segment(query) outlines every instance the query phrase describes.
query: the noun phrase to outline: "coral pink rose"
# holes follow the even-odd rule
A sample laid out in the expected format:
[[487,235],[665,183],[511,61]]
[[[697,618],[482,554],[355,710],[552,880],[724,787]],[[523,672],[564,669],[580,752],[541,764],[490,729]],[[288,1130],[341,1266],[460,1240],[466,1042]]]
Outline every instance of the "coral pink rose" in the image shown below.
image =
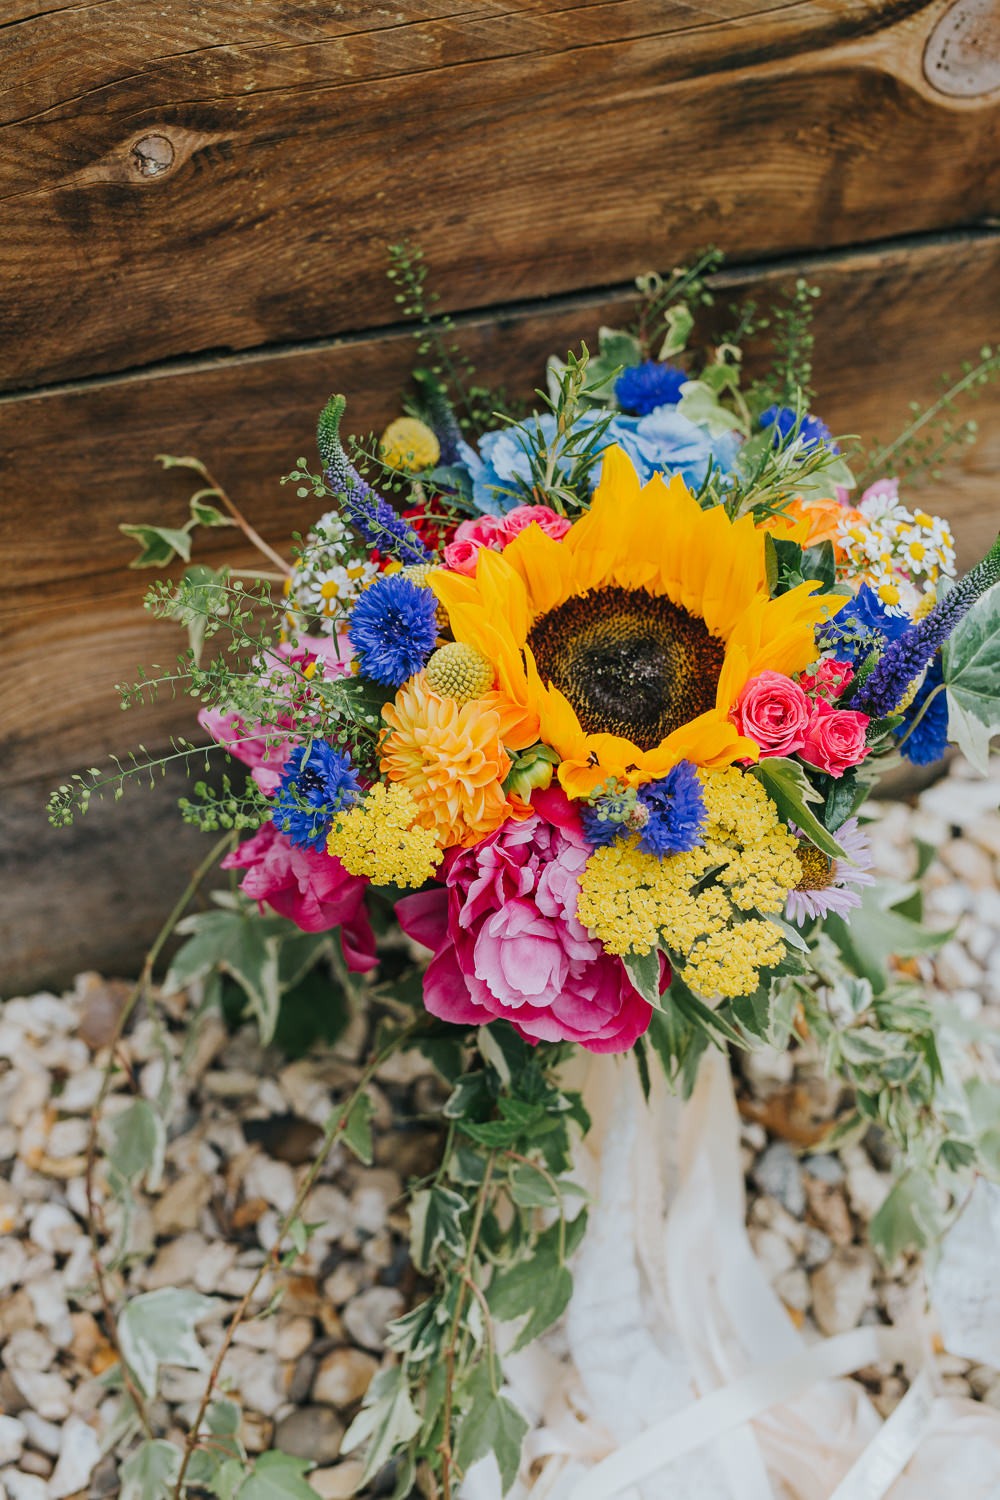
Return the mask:
[[801,754],[805,761],[832,776],[838,778],[849,768],[860,763],[868,753],[865,738],[870,717],[858,711],[834,709],[830,704],[821,701],[816,703]]
[[761,757],[786,756],[802,749],[810,720],[811,706],[801,686],[788,677],[773,671],[764,671],[745,685],[730,716],[740,733],[759,745]]
[[501,530],[504,543],[511,541],[523,530],[531,524],[537,524],[544,533],[555,540],[561,539],[571,527],[570,519],[558,514],[546,505],[535,505],[521,505],[514,508],[503,517],[501,523]]
[[800,674],[799,685],[812,697],[829,701],[840,697],[853,679],[854,671],[852,662],[833,659],[829,659],[819,663],[812,672]]
[[341,944],[348,967],[356,971],[367,971],[376,965],[375,939],[364,903],[367,880],[349,874],[339,860],[321,851],[296,847],[269,821],[221,862],[223,868],[247,871],[240,888],[245,895],[295,923],[305,932],[318,933],[340,927]]
[[445,565],[449,570],[474,577],[479,552],[484,546],[498,551],[502,543],[501,522],[492,516],[483,516],[461,522],[455,531],[453,540],[443,549],[442,556]]
[[536,793],[528,820],[507,823],[472,848],[452,850],[441,866],[445,887],[405,897],[396,906],[403,931],[435,952],[423,981],[426,1008],[439,1018],[461,1025],[479,1025],[506,1018],[528,1042],[570,1040],[593,1052],[620,1052],[628,1049],[650,1024],[651,1008],[634,989],[620,959],[608,954],[575,918],[580,874],[590,854],[577,813],[561,790]]
[[443,549],[442,558],[445,567],[453,572],[471,577],[475,575],[478,556],[482,548],[481,544],[467,540],[454,540]]

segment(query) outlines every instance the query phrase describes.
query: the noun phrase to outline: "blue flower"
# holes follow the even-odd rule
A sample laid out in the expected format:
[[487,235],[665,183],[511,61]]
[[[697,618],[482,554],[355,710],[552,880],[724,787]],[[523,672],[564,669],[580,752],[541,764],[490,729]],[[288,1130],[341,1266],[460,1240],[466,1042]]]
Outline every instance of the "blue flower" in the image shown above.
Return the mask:
[[614,391],[619,404],[624,411],[642,416],[667,403],[674,404],[680,400],[681,387],[689,378],[685,371],[674,365],[647,360],[639,364],[625,369],[615,382]]
[[420,587],[400,573],[381,578],[361,595],[352,612],[348,633],[364,675],[381,684],[397,687],[421,669],[436,646],[438,635],[436,598],[430,590]]
[[706,813],[703,793],[696,766],[683,760],[662,779],[645,784],[638,789],[624,788],[599,797],[592,805],[581,807],[581,818],[586,838],[595,847],[609,845],[616,839],[639,833],[638,847],[644,852],[661,857],[689,851],[699,846]]
[[906,631],[910,623],[908,616],[894,614],[884,607],[874,591],[864,582],[855,598],[844,605],[830,622],[823,626],[819,639],[820,648],[835,650],[839,659],[849,660],[856,666],[867,658],[873,649],[882,650],[888,643],[897,639]]
[[[774,446],[778,447],[795,430],[797,415],[793,408],[773,405],[760,414],[759,425],[763,428],[774,427]],[[807,448],[819,443],[823,444],[835,452],[839,452],[838,446],[834,443],[831,431],[821,420],[805,413],[801,419],[798,435]]]
[[662,857],[690,851],[699,846],[702,841],[701,834],[706,815],[706,810],[702,788],[695,765],[688,761],[682,761],[661,780],[651,782],[639,788],[638,800],[648,813],[648,819],[640,836],[639,847],[646,852]]
[[327,742],[316,740],[309,747],[301,746],[293,751],[286,765],[273,802],[272,820],[277,828],[286,835],[294,846],[321,850],[325,845],[335,810],[354,801],[360,790],[348,757]]
[[[923,765],[934,763],[943,757],[947,748],[949,720],[946,694],[937,692],[926,711],[922,711],[928,699],[943,680],[942,662],[939,654],[933,662],[902,723],[894,732],[897,739],[905,739],[900,748],[900,753],[914,764]],[[909,734],[909,728],[915,721],[921,715],[915,729]]]
[[[712,463],[726,473],[733,467],[740,441],[735,431],[713,437],[667,403],[640,417],[616,414],[607,426],[599,450],[618,444],[628,454],[643,484],[657,471],[669,476],[679,472],[691,489],[698,489]],[[519,424],[486,433],[480,440],[478,453],[463,442],[460,457],[472,476],[474,504],[480,511],[498,516],[523,503],[532,479],[530,457],[533,439],[549,446],[556,438],[556,418],[548,413]],[[596,410],[582,414],[574,429],[577,434],[601,420],[603,414]],[[600,478],[600,463],[591,470],[590,485],[592,490]],[[570,463],[561,459],[557,465],[558,476],[565,477]]]

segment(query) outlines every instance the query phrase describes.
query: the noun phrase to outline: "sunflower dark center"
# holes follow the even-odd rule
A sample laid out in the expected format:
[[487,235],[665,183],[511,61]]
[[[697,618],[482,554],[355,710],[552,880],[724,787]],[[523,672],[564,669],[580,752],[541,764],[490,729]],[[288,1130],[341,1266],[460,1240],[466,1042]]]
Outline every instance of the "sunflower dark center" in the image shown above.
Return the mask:
[[802,873],[795,889],[802,890],[822,890],[830,887],[833,870],[833,862],[825,853],[813,846],[800,841],[797,856]]
[[662,596],[611,586],[572,597],[536,620],[527,638],[543,680],[565,693],[586,732],[622,735],[644,751],[654,748],[672,731],[714,707],[725,645],[710,634],[704,622]]

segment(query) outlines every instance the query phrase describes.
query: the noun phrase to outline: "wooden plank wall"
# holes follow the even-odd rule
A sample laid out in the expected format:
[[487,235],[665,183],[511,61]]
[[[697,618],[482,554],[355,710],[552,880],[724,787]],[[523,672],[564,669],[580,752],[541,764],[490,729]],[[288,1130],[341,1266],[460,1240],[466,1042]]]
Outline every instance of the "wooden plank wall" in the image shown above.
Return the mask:
[[[527,395],[547,357],[623,315],[630,278],[713,242],[728,251],[720,302],[806,274],[823,288],[816,324],[818,409],[837,431],[887,437],[906,421],[908,400],[932,398],[937,376],[1000,334],[999,164],[1000,16],[994,0],[717,0],[711,7],[671,0],[487,0],[457,11],[443,0],[163,0],[155,9],[120,0],[1,0],[0,14],[0,449],[3,459],[0,727],[0,994],[88,965],[128,968],[196,856],[197,839],[170,818],[173,785],[94,814],[69,835],[46,828],[44,795],[71,770],[139,740],[152,749],[192,723],[185,700],[122,717],[112,685],[144,663],[173,660],[179,637],[140,612],[146,577],[129,572],[119,519],[174,522],[185,512],[186,480],[154,468],[155,452],[193,452],[208,460],[265,536],[280,544],[311,512],[276,480],[309,445],[316,411],[331,389],[350,391],[349,426],[368,431],[392,416],[413,352],[384,275],[386,242],[408,236],[420,242],[463,345],[490,380]],[[978,407],[983,439],[946,473],[937,500],[956,523],[965,562],[997,531],[1000,401],[994,391]]]

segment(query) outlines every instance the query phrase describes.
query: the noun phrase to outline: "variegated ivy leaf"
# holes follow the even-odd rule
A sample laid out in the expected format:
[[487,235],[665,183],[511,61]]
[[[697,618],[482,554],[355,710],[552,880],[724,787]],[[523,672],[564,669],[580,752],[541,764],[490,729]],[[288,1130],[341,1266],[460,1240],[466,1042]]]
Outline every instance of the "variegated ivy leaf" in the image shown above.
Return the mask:
[[425,1273],[430,1270],[439,1246],[452,1258],[457,1261],[465,1254],[466,1242],[461,1220],[467,1209],[466,1198],[444,1186],[436,1185],[414,1193],[410,1199],[411,1256],[417,1268]]
[[126,1460],[121,1469],[120,1500],[160,1500],[170,1494],[179,1474],[182,1456],[181,1450],[173,1443],[160,1439],[145,1442]]
[[369,1388],[361,1410],[351,1424],[342,1442],[341,1453],[348,1453],[364,1444],[368,1444],[361,1484],[366,1483],[396,1452],[405,1447],[420,1429],[421,1422],[411,1400],[405,1372],[402,1366],[395,1366],[376,1375]]
[[305,1482],[304,1475],[311,1466],[309,1461],[277,1451],[263,1453],[256,1459],[252,1472],[245,1480],[236,1493],[238,1500],[316,1500],[316,1492]]
[[227,972],[245,991],[257,1020],[262,1042],[266,1045],[273,1037],[278,1015],[281,991],[279,965],[282,925],[268,919],[262,919],[245,910],[213,910],[190,915],[177,925],[177,931],[190,938],[175,956],[165,980],[164,993],[172,994],[217,969]]
[[471,1464],[491,1453],[495,1456],[500,1473],[503,1494],[507,1493],[517,1477],[523,1440],[528,1431],[528,1423],[511,1401],[493,1391],[487,1361],[483,1361],[474,1372],[466,1387],[464,1395],[465,1409],[459,1421],[455,1449],[455,1461],[460,1471],[465,1472]]
[[990,739],[1000,731],[1000,701],[997,696],[997,684],[1000,679],[1000,588],[999,584],[982,596],[960,623],[942,651],[943,680],[946,687],[949,718],[949,737],[982,775],[987,775]]
[[196,1325],[213,1310],[215,1301],[192,1290],[169,1287],[138,1295],[126,1305],[117,1320],[121,1352],[144,1394],[151,1398],[156,1394],[158,1371],[161,1364],[169,1364],[197,1370],[208,1370],[208,1361],[195,1333]]
[[124,1184],[134,1184],[145,1174],[147,1189],[156,1191],[162,1174],[166,1137],[165,1123],[146,1099],[136,1099],[127,1109],[113,1117],[105,1127],[110,1140],[107,1154],[110,1166]]

